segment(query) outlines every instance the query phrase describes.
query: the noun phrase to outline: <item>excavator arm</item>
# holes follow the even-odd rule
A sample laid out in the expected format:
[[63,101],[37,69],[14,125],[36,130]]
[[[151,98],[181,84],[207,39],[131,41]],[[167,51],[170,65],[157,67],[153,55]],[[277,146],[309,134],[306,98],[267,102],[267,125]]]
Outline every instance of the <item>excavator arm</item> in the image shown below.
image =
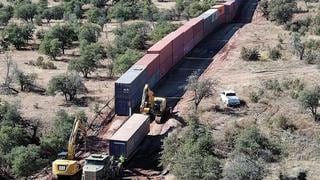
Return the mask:
[[72,160],[76,157],[75,156],[76,151],[75,153],[76,140],[79,131],[83,131],[82,132],[86,137],[86,129],[84,125],[82,124],[81,120],[77,119],[75,119],[73,126],[73,128],[71,134],[69,138],[68,145],[68,149],[67,158],[68,160]]
[[140,112],[143,113],[147,113],[145,114],[151,113],[149,112],[153,109],[154,103],[154,99],[155,99],[153,91],[149,88],[148,84],[147,83],[144,87],[143,92],[140,108]]
[[86,127],[82,123],[80,119],[76,118],[74,122],[72,131],[69,138],[68,145],[68,151],[66,155],[65,159],[59,159],[55,160],[52,164],[52,172],[59,177],[60,176],[73,176],[78,173],[81,169],[81,167],[79,163],[75,160],[74,161],[75,157],[76,151],[75,153],[76,140],[80,130],[85,136],[86,134]]

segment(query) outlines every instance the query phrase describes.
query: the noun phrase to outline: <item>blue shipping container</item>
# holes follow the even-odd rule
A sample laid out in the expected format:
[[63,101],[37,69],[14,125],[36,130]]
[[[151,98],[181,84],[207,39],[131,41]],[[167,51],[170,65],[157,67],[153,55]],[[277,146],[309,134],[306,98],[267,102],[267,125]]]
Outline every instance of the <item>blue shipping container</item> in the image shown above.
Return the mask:
[[140,66],[134,65],[124,74],[115,82],[115,113],[121,115],[129,115],[129,106],[133,107],[132,108],[136,107],[139,103],[142,95],[142,91],[145,84],[147,83],[148,79],[146,68],[144,66]]

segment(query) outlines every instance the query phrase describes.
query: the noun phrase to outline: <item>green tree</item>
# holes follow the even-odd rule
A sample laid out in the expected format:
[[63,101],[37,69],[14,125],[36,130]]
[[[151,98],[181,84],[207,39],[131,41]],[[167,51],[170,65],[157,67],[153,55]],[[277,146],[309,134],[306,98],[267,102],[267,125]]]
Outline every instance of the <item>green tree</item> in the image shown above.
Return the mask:
[[90,3],[94,5],[96,7],[101,8],[105,6],[106,4],[106,0],[90,0]]
[[141,17],[139,18],[153,22],[154,21],[158,19],[159,17],[159,9],[155,6],[151,0],[143,0],[142,2],[141,0],[138,6],[140,7],[140,13],[139,11]]
[[78,74],[74,73],[66,73],[68,74],[64,74],[56,76],[55,76],[49,81],[48,86],[47,92],[51,95],[53,95],[59,92],[63,93],[64,96],[66,101],[72,101],[75,97],[77,94],[84,93],[86,92],[86,88],[81,78]]
[[251,127],[244,130],[238,135],[235,146],[235,152],[247,155],[251,158],[256,159],[262,158],[266,161],[271,162],[277,160],[278,156],[284,154],[284,148],[282,144],[281,146],[278,140],[270,138],[269,139],[264,135],[263,135],[257,127]]
[[39,49],[40,51],[41,52],[47,55],[51,58],[55,60],[57,56],[61,54],[61,49],[62,43],[57,39],[51,39],[51,37],[47,36],[46,35],[42,41],[41,41]]
[[310,90],[305,90],[300,93],[299,96],[298,100],[300,101],[301,106],[305,109],[309,110],[311,112],[314,119],[316,122],[318,119],[318,115],[317,111],[320,105],[320,87],[317,86]]
[[2,125],[0,129],[0,149],[3,154],[7,154],[8,153],[15,147],[22,145],[27,145],[29,142],[30,144],[30,137],[28,136],[28,132],[21,126],[14,126],[16,127],[6,125]]
[[20,69],[16,68],[15,73],[15,75],[16,81],[20,87],[21,92],[22,91],[25,91],[28,86],[30,86],[34,85],[35,80],[37,76],[35,75],[37,74],[26,74],[22,71]]
[[89,22],[93,23],[98,24],[101,26],[107,22],[106,12],[102,9],[100,9],[95,7],[93,8],[92,8],[86,12],[86,16],[87,16]]
[[13,8],[12,6],[5,6],[1,8],[0,9],[0,25],[4,26],[8,24],[9,20],[12,18],[14,9]]
[[21,49],[21,47],[24,47],[32,37],[34,26],[30,24],[18,25],[12,23],[5,27],[5,28],[2,33],[2,38],[3,36],[4,40],[11,44],[15,46],[16,49]]
[[15,15],[16,17],[22,19],[26,21],[28,21],[30,20],[32,23],[33,21],[34,16],[37,14],[37,5],[32,3],[28,3],[29,2],[25,3],[21,3],[17,4],[15,8],[14,7]]
[[269,12],[268,8],[269,2],[268,0],[261,0],[259,3],[258,9],[263,13],[263,17],[264,15],[268,20],[269,18]]
[[111,10],[111,15],[110,13],[111,18],[114,18],[118,20],[119,21],[126,21],[130,19],[136,19],[139,17],[139,13],[138,0],[127,1],[125,0],[119,0],[113,7]]
[[[40,158],[40,147],[35,145],[29,145],[27,146],[20,146],[13,149],[12,150],[6,157],[7,161],[8,161],[11,168],[11,170],[15,175],[19,177],[23,177],[31,175],[49,162],[45,159]],[[29,163],[32,162],[32,165]]]
[[187,85],[185,88],[185,89],[193,92],[194,104],[195,112],[197,112],[198,108],[199,105],[203,98],[211,96],[213,92],[214,85],[213,81],[207,79],[203,80],[199,80],[199,75],[196,73],[194,73],[188,77],[187,81]]
[[1,102],[0,108],[0,112],[1,124],[3,125],[7,125],[14,126],[20,124],[21,124],[21,119],[22,121],[21,115],[16,104],[9,104],[9,103],[5,101],[6,102]]
[[97,41],[97,40],[100,34],[101,29],[99,25],[90,23],[86,23],[79,28],[79,32],[78,37],[79,41],[83,41],[84,40],[90,43],[98,42]]
[[65,1],[63,5],[65,10],[64,9],[65,14],[69,14],[67,15],[74,14],[77,18],[81,18],[83,13],[83,11],[82,7],[83,3],[81,1],[75,0],[71,0],[69,1]]
[[219,179],[221,174],[220,161],[214,156],[213,152],[214,144],[213,139],[210,133],[207,128],[203,125],[199,124],[197,117],[190,117],[189,124],[184,130],[177,134],[173,134],[164,140],[163,149],[161,153],[161,161],[163,165],[168,166],[177,179]]
[[89,74],[95,70],[98,66],[98,64],[102,58],[106,57],[106,53],[104,49],[104,47],[97,43],[92,43],[94,44],[85,45],[85,47],[82,47],[80,53],[81,54],[79,58],[75,59],[73,59],[70,63],[68,67],[69,70],[73,70],[77,72],[79,72],[83,74],[84,78],[87,78]]
[[160,40],[168,34],[173,31],[177,29],[178,27],[177,25],[170,23],[166,21],[161,21],[157,23],[154,28],[151,34],[151,38],[153,42],[156,42]]
[[52,28],[46,35],[44,39],[48,38],[49,39],[53,40],[54,39],[58,39],[58,40],[61,44],[62,53],[64,54],[65,52],[66,47],[71,45],[73,41],[77,40],[78,38],[76,37],[78,37],[73,26],[68,24],[64,24],[66,25],[57,25],[53,27]]
[[55,118],[54,119],[53,127],[51,129],[46,135],[41,138],[41,144],[40,144],[42,151],[44,157],[50,159],[50,160],[54,160],[59,152],[67,146],[67,143],[72,130],[73,123],[76,115],[78,117],[85,122],[87,121],[87,117],[83,111],[78,112],[75,114],[69,114],[65,111],[63,110],[59,110],[56,114]]
[[126,50],[124,54],[118,56],[115,62],[115,67],[117,72],[119,73],[123,73],[127,70],[136,62],[143,56],[143,53],[140,52],[135,50],[129,49],[127,50]]
[[270,0],[270,1],[268,4],[268,13],[270,17],[270,19],[275,21],[281,24],[285,23],[291,20],[294,13],[297,8],[297,2],[294,0]]
[[150,29],[149,25],[145,23],[135,23],[128,26],[126,26],[119,28],[115,30],[116,37],[115,38],[115,42],[117,49],[121,52],[119,53],[124,53],[128,48],[131,49],[141,49],[141,50],[145,48],[145,45],[148,38],[148,34]]

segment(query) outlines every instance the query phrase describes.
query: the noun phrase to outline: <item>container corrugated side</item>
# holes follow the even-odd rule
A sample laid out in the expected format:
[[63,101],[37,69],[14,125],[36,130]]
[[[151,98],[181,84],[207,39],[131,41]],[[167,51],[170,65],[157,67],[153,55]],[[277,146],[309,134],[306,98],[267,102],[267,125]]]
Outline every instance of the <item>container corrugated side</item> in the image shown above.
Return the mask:
[[[131,137],[127,143],[127,157],[133,156],[132,155],[132,154],[137,148],[141,143],[145,137],[149,132],[150,130],[150,125],[149,118],[150,117],[146,116],[146,120],[145,121],[139,128],[132,137]],[[134,121],[134,119],[131,120]]]
[[204,36],[206,36],[212,32],[216,27],[216,23],[213,23],[217,20],[218,16],[218,10],[216,9],[209,9],[200,16],[204,21]]
[[147,50],[147,53],[150,54],[159,54],[160,56],[160,63],[164,63],[164,62],[168,63],[172,63],[172,43],[171,38],[170,40],[167,36],[165,37],[159,41],[154,45]]
[[203,39],[204,35],[204,24],[203,26],[204,20],[202,18],[198,17],[196,18],[191,19],[193,20],[189,20],[191,21],[193,25],[192,24],[193,28],[193,32],[194,46],[197,44]]
[[148,68],[146,68],[148,73],[148,76],[152,76],[159,68],[160,59],[159,61],[159,59],[160,55],[158,54],[147,54],[144,56],[134,64],[137,65],[144,65]]
[[130,158],[133,154],[132,153],[136,150],[138,146],[143,140],[145,136],[149,133],[150,129],[150,120],[149,116],[141,114],[133,114],[115,133],[110,139],[109,137],[109,154],[118,157],[123,154],[126,158]]
[[187,22],[187,23],[182,26],[178,29],[179,31],[184,32],[184,56],[189,53],[192,48],[194,47],[193,34],[193,27],[189,25],[191,25],[191,24]]
[[171,39],[172,42],[173,54],[172,66],[174,66],[182,57],[183,59],[184,53],[184,31],[181,31],[181,29],[177,29],[177,30],[173,32],[168,35],[169,39]]
[[148,83],[148,79],[147,81],[141,83],[140,87],[137,90],[134,94],[129,97],[129,99],[115,98],[115,113],[119,115],[126,115],[126,116],[130,114],[130,110],[129,110],[131,107],[131,112],[139,106],[141,102],[142,92],[143,94],[143,89],[145,84]]

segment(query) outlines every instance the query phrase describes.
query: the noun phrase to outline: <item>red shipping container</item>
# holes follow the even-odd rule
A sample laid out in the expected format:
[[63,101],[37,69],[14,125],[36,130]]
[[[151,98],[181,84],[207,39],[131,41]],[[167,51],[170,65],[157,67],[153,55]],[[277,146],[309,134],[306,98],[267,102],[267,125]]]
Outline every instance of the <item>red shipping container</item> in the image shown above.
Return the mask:
[[168,38],[171,39],[173,48],[173,61],[172,65],[174,65],[183,58],[184,54],[184,31],[183,31],[180,29],[177,30],[173,32],[168,35]]
[[159,54],[147,54],[144,56],[134,64],[137,65],[145,65],[146,67],[148,76],[151,77],[155,72],[159,70],[159,65],[160,63],[159,56],[160,58]]
[[172,64],[172,41],[171,41],[166,37],[165,37],[159,41],[147,50],[147,53],[150,54],[159,54],[160,56],[160,64],[163,63],[167,63]]
[[192,26],[189,25],[191,25],[188,21],[187,23],[180,27],[177,31],[185,32],[184,33],[184,55],[186,55],[193,47],[194,46],[193,41],[193,30]]
[[224,14],[224,8],[225,8],[223,4],[217,4],[219,5],[215,5],[211,8],[214,9],[218,9],[219,13],[220,16]]
[[197,18],[191,19],[190,22],[192,25],[193,30],[193,34],[194,46],[197,44],[203,39],[204,35],[204,20],[202,18],[198,17]]
[[172,67],[173,66],[167,63],[162,63],[164,64],[160,64],[160,78],[164,77],[167,73]]

